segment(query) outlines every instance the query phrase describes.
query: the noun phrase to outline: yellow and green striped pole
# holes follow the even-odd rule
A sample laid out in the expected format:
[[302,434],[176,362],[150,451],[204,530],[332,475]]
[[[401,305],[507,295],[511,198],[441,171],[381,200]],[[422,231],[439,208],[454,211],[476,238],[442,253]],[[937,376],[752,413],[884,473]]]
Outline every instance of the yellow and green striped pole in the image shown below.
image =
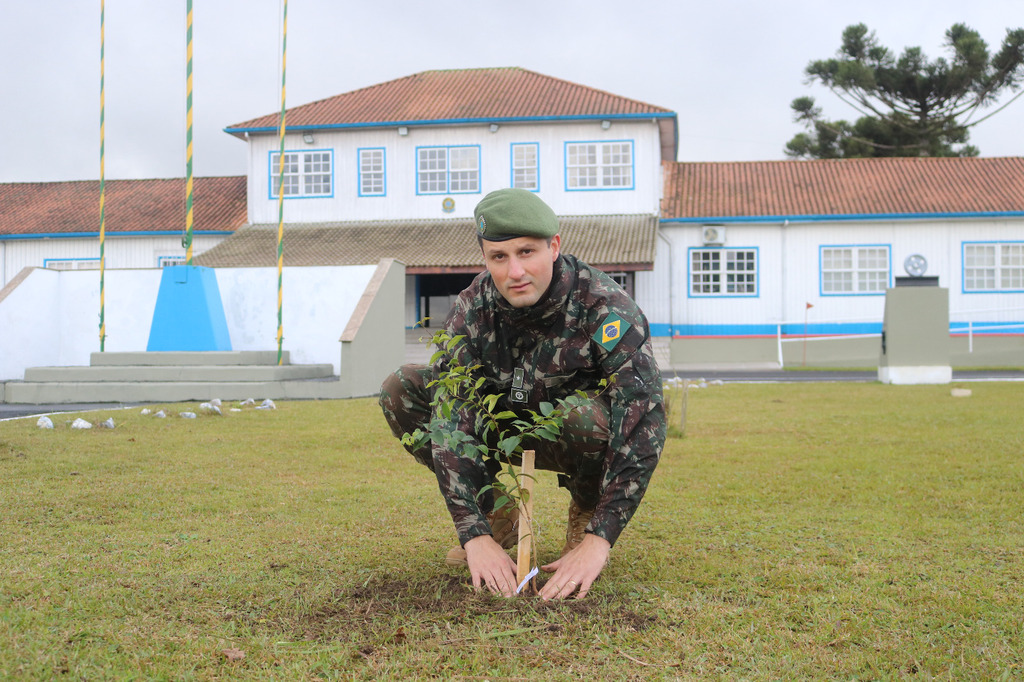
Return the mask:
[[105,60],[104,56],[105,46],[104,28],[105,24],[105,0],[101,0],[101,18],[100,35],[101,39],[100,62],[101,77],[100,88],[100,230],[99,234],[100,248],[100,304],[99,325],[100,351],[104,352],[105,342],[105,302],[104,298],[105,262],[105,172],[104,158],[105,138],[105,94],[104,71]]
[[278,211],[279,217],[277,251],[278,267],[278,301],[277,316],[278,326],[277,333],[278,365],[282,365],[283,324],[282,320],[283,300],[282,290],[283,258],[283,243],[284,229],[283,210],[284,186],[286,110],[286,66],[287,44],[287,11],[288,1],[284,0],[283,5],[282,42],[282,54],[281,71],[282,75],[281,96],[281,111],[279,125],[279,142]]
[[191,266],[193,255],[193,160],[193,110],[193,98],[192,94],[193,86],[192,68],[193,64],[193,15],[192,0],[187,0],[187,41],[186,120],[186,210],[185,231],[182,241],[182,245],[186,250],[186,265]]

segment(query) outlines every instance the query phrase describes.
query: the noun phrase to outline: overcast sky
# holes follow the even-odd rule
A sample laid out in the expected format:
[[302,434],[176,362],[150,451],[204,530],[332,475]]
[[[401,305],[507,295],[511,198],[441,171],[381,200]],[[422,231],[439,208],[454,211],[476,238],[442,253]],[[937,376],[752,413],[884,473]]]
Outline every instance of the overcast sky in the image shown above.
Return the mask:
[[[920,45],[930,59],[944,54],[944,32],[959,21],[977,29],[995,53],[1008,28],[1024,26],[1024,4],[1019,0],[861,0],[704,0],[431,0],[289,0],[287,98],[288,108],[426,70],[517,66],[667,108],[679,113],[680,161],[739,161],[784,159],[783,146],[801,128],[791,120],[789,104],[796,96],[813,95],[831,119],[857,116],[824,88],[805,85],[803,71],[809,61],[835,55],[845,26],[863,21],[893,50]],[[0,120],[5,139],[0,145],[0,182],[95,179],[99,178],[100,0],[2,0],[5,30],[0,49],[4,78]],[[111,179],[181,177],[185,175],[185,0],[106,0],[106,176]],[[245,143],[224,133],[223,128],[280,109],[280,0],[194,0],[194,173],[198,176],[245,174]],[[1024,156],[1024,97],[971,132],[971,140],[985,156]]]

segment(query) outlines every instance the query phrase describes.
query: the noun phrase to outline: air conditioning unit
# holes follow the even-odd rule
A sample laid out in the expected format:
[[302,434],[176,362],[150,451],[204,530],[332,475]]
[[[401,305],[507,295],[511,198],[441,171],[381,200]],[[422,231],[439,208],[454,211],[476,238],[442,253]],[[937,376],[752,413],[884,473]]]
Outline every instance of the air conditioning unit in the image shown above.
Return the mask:
[[725,243],[725,228],[721,226],[708,225],[703,227],[702,234],[702,242],[706,245],[721,245]]

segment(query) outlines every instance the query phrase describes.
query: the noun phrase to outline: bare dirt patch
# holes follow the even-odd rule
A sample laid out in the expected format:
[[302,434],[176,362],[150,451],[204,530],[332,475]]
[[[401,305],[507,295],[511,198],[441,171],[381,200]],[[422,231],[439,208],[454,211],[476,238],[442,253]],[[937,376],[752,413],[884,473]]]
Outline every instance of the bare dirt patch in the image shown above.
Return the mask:
[[[381,576],[363,584],[337,590],[333,602],[299,619],[300,636],[307,641],[343,640],[352,629],[362,633],[384,626],[394,630],[391,640],[399,641],[414,635],[406,630],[419,629],[436,633],[451,632],[466,624],[490,622],[497,616],[505,628],[523,628],[555,634],[583,628],[596,622],[609,631],[640,632],[655,624],[658,618],[635,610],[636,604],[631,601],[629,606],[614,596],[590,594],[585,600],[543,601],[536,597],[520,597],[509,599],[473,590],[467,576],[442,575],[433,580],[413,580],[392,576]],[[404,630],[394,629],[395,623],[408,623]]]

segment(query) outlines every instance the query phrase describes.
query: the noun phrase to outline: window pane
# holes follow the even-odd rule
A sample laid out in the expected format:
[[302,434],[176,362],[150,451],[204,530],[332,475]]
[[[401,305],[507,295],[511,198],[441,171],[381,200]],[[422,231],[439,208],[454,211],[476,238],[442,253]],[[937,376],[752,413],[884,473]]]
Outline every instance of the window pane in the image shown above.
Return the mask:
[[419,150],[418,166],[419,188],[419,193],[439,193],[447,191],[447,148],[425,148]]
[[514,144],[512,148],[512,187],[531,190],[538,190],[538,167],[537,152],[538,144]]
[[451,168],[449,188],[450,192],[467,192],[478,191],[478,183],[479,150],[473,147],[458,147],[450,149],[450,164]]
[[385,194],[384,149],[362,149],[360,153],[360,168],[359,172],[360,182],[360,195],[381,195]]
[[690,295],[725,295],[746,296],[757,295],[757,254],[756,250],[722,249],[695,249],[690,251]]

